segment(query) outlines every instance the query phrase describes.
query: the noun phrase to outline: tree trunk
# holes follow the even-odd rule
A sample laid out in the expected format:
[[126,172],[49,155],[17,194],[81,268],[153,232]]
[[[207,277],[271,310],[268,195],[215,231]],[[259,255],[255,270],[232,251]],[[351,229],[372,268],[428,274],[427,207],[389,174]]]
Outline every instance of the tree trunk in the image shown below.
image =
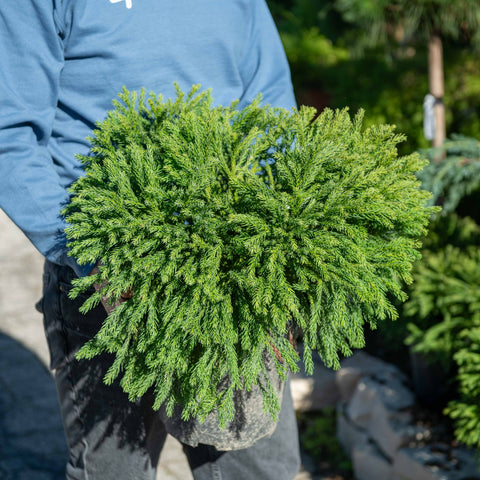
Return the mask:
[[432,146],[437,147],[442,145],[446,137],[445,114],[445,110],[443,102],[444,88],[443,48],[442,45],[442,40],[438,34],[431,34],[429,41],[428,59],[429,65],[429,82],[430,94],[436,98],[436,102],[434,107],[435,127],[435,135]]

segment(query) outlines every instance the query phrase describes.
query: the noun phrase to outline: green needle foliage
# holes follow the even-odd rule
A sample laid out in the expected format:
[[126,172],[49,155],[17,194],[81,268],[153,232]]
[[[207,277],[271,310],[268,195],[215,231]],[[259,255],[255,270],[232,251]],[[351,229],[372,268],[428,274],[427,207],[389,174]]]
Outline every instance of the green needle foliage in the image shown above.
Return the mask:
[[[442,203],[442,213],[455,212],[460,202],[470,195],[480,191],[480,143],[477,139],[454,134],[451,138],[446,140],[442,146],[420,151],[424,155],[430,160],[429,165],[418,175],[422,182],[422,186],[432,192],[430,203]],[[439,157],[443,160],[438,161]]]
[[[409,324],[410,335],[406,342],[415,345],[415,350],[425,353],[430,360],[439,362],[450,376],[455,378],[455,399],[450,402],[444,412],[454,421],[456,439],[475,449],[480,455],[480,409],[478,400],[480,395],[480,250],[476,244],[461,249],[451,244],[436,252],[426,251],[424,255],[425,263],[416,267],[414,288],[409,301],[405,306],[406,313],[415,316],[415,323]],[[427,323],[427,328],[421,328],[420,323]],[[469,224],[464,223],[464,228]]]
[[198,416],[199,420],[216,409],[221,427],[234,417],[233,391],[258,385],[264,394],[264,409],[275,418],[280,405],[267,375],[265,356],[270,357],[281,379],[297,368],[298,356],[286,333],[295,326],[302,330],[305,348],[303,359],[307,372],[313,372],[312,350],[316,350],[328,367],[339,367],[339,353],[347,355],[364,344],[363,327],[366,322],[375,327],[376,320],[398,316],[389,298],[405,299],[401,284],[411,282],[411,263],[418,258],[419,240],[435,207],[425,206],[430,194],[420,188],[416,174],[427,162],[414,155],[398,158],[396,146],[404,138],[388,125],[362,130],[362,112],[352,120],[347,111],[325,111],[315,119],[316,109],[305,107],[289,110],[262,106],[260,97],[238,112],[236,101],[227,107],[212,107],[211,93],[195,85],[187,96],[177,88],[177,99],[165,101],[159,96],[123,91],[106,120],[98,125],[91,140],[91,155],[79,157],[87,173],[71,187],[72,199],[66,211],[70,252],[81,263],[103,262],[98,274],[76,280],[72,297],[97,283],[104,286],[85,302],[81,310],[85,313],[107,296],[113,301],[129,288],[135,295],[111,312],[98,334],[79,351],[77,358],[90,358],[103,352],[115,353],[115,359],[105,379],[108,384],[121,375],[121,385],[133,401],[152,387],[156,395],[155,409],[164,404],[169,415],[176,404],[181,405],[184,419]]

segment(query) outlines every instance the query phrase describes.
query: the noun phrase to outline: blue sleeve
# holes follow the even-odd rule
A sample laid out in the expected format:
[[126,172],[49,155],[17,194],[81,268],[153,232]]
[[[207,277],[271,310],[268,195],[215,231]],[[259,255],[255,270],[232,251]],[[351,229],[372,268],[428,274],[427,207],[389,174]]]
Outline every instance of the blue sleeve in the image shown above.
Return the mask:
[[87,274],[91,266],[79,266],[67,253],[63,232],[65,225],[59,213],[68,196],[60,181],[47,147],[52,130],[58,94],[60,73],[63,65],[63,50],[60,30],[55,19],[56,12],[53,1],[37,0],[0,1],[0,113],[0,206],[42,254],[55,263],[70,265],[80,275]]
[[252,9],[251,26],[240,67],[240,71],[244,87],[244,93],[241,98],[239,108],[243,107],[252,101],[258,93],[262,94],[264,104],[269,104],[273,107],[281,107],[289,109],[296,106],[288,62],[279,35],[272,17],[264,0],[252,0]]

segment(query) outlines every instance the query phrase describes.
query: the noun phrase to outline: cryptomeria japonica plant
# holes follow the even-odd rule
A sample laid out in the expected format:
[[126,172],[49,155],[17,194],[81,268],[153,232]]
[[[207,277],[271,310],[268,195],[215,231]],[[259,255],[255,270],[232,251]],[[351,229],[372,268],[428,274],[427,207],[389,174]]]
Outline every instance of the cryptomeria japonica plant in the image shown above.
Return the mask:
[[346,111],[325,111],[315,119],[316,111],[310,107],[288,110],[261,105],[260,97],[239,111],[236,103],[212,108],[211,91],[200,92],[197,85],[185,96],[177,86],[177,99],[165,101],[160,96],[124,91],[105,120],[94,130],[90,155],[80,157],[87,173],[71,187],[72,199],[65,211],[70,250],[80,263],[102,263],[98,273],[74,281],[73,297],[95,284],[104,285],[85,302],[80,311],[87,312],[107,296],[113,302],[129,289],[135,294],[110,313],[97,335],[78,352],[77,358],[90,358],[106,351],[116,356],[104,380],[109,384],[120,375],[122,387],[133,401],[152,387],[155,393],[155,409],[164,404],[169,415],[180,404],[183,418],[203,417],[216,410],[221,427],[234,417],[233,391],[258,385],[263,392],[265,409],[275,418],[280,404],[266,372],[264,356],[270,356],[280,377],[285,379],[288,371],[297,371],[298,355],[287,332],[300,328],[304,344],[303,361],[307,372],[313,372],[312,349],[317,351],[327,367],[339,367],[339,354],[347,355],[364,345],[363,325],[397,315],[390,298],[405,299],[403,284],[411,281],[411,263],[418,258],[419,241],[435,208],[425,206],[430,194],[420,189],[415,173],[425,165],[417,155],[399,157],[395,146],[404,139],[390,125],[362,129],[362,112],[352,119]]

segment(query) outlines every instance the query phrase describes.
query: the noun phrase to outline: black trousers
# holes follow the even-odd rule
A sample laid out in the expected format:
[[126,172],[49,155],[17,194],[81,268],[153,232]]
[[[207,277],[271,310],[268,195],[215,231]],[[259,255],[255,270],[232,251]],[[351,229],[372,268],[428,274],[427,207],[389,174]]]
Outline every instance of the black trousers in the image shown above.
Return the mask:
[[[51,368],[54,372],[63,423],[70,456],[66,469],[66,479],[71,480],[154,480],[159,456],[166,439],[166,429],[159,416],[152,408],[152,396],[147,394],[135,403],[130,402],[118,383],[106,387],[102,380],[113,360],[111,355],[103,354],[90,360],[75,360],[74,355],[82,345],[96,334],[107,314],[101,305],[84,316],[78,310],[85,298],[80,297],[72,301],[67,297],[75,273],[68,267],[62,267],[47,261],[44,272],[44,294],[40,305],[44,315],[44,325],[51,358]],[[230,480],[292,480],[298,471],[300,464],[297,429],[288,382],[284,394],[279,422],[273,434],[257,441],[253,446],[239,450],[220,451],[209,445],[200,444],[196,447],[182,444],[188,460],[195,480],[219,479]]]

